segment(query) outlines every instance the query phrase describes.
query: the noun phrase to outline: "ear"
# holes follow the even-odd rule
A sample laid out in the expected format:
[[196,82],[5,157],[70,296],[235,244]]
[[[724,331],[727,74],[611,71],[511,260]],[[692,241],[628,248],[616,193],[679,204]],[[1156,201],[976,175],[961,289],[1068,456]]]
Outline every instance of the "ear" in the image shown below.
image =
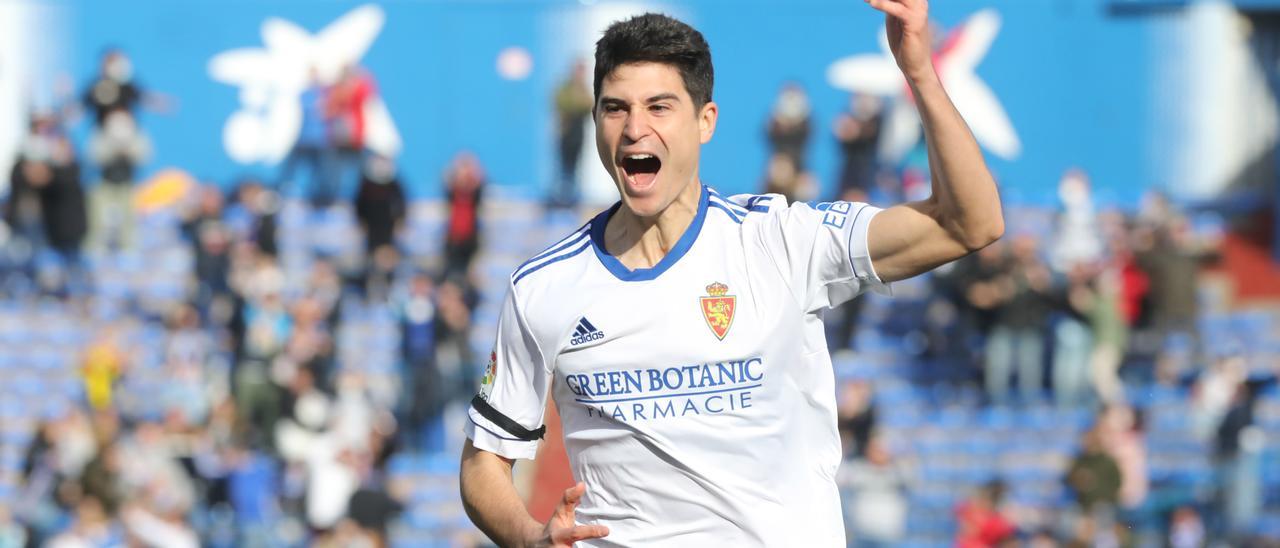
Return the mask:
[[702,144],[708,143],[714,134],[718,117],[718,107],[716,103],[712,102],[708,102],[702,106],[698,116],[699,120],[700,140]]

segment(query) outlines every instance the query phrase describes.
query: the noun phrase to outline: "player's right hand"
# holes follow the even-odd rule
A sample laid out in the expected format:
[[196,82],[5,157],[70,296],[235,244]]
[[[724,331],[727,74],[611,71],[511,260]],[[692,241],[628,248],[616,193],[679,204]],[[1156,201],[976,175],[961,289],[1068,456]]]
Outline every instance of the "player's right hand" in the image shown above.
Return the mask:
[[586,490],[585,483],[579,482],[573,487],[567,489],[553,514],[544,527],[540,538],[531,544],[536,547],[563,548],[569,548],[579,541],[604,537],[608,535],[609,531],[607,527],[602,525],[578,525],[575,521],[575,510]]

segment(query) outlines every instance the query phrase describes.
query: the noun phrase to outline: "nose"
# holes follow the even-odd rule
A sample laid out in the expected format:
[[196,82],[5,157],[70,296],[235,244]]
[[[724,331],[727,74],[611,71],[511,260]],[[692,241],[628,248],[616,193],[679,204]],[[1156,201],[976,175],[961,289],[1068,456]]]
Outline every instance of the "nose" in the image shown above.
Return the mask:
[[650,133],[650,126],[645,109],[632,109],[632,111],[627,115],[623,130],[623,136],[630,142],[638,142]]

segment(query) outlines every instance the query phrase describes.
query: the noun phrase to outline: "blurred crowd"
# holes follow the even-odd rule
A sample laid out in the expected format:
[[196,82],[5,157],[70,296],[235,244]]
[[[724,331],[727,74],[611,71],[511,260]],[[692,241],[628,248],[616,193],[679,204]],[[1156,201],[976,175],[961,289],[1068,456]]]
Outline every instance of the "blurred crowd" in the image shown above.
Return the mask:
[[[303,94],[304,118],[297,146],[270,183],[249,176],[231,185],[197,184],[171,204],[186,252],[182,295],[162,303],[124,297],[121,316],[97,325],[78,355],[82,402],[44,416],[26,450],[14,506],[0,505],[0,546],[385,546],[388,523],[402,510],[407,488],[389,483],[386,464],[396,451],[437,452],[445,449],[444,409],[469,395],[476,383],[469,334],[478,299],[472,265],[480,245],[480,210],[486,174],[477,157],[461,152],[444,175],[446,213],[438,254],[407,255],[397,243],[412,210],[394,160],[363,151],[360,106],[375,89],[366,72],[350,67],[335,84],[314,83]],[[116,258],[148,254],[137,235],[141,170],[154,148],[138,121],[139,108],[170,109],[173,101],[141,88],[123,51],[111,50],[82,97],[32,116],[4,198],[4,250],[0,259],[0,293],[7,302],[56,302],[71,314],[92,318],[109,298],[96,275]],[[282,261],[281,221],[293,185],[307,189],[304,219],[349,211],[364,237],[363,253],[354,258],[307,249],[298,269]],[[402,391],[380,394],[358,359],[344,367],[340,335],[352,314],[367,315],[389,315],[399,342],[393,364]],[[142,350],[131,333],[138,324],[160,326],[163,351],[158,372],[138,364]],[[89,111],[89,140],[77,146],[70,137],[84,110]],[[302,166],[310,167],[310,184],[298,177]]]
[[[0,546],[381,546],[409,494],[386,471],[395,452],[439,453],[448,447],[447,410],[470,398],[478,371],[471,338],[484,289],[475,280],[487,175],[478,157],[461,151],[442,176],[444,211],[439,241],[426,254],[401,244],[415,210],[394,159],[366,152],[361,105],[377,92],[371,74],[351,66],[334,82],[313,81],[302,94],[303,118],[297,143],[274,177],[194,185],[173,206],[185,251],[183,294],[164,303],[125,299],[123,317],[100,324],[79,353],[80,403],[44,417],[25,453],[16,503],[0,507]],[[1221,538],[1246,543],[1264,501],[1254,408],[1261,394],[1275,390],[1275,374],[1248,366],[1238,350],[1205,338],[1199,289],[1202,270],[1215,261],[1216,232],[1201,229],[1164,197],[1153,193],[1136,212],[1099,210],[1086,173],[1071,169],[1059,181],[1060,206],[1042,230],[1014,227],[1004,240],[926,277],[924,296],[898,295],[909,320],[867,316],[868,298],[858,298],[827,315],[828,341],[837,363],[872,361],[871,331],[905,342],[892,350],[909,365],[892,378],[971,397],[922,405],[962,405],[976,411],[1082,411],[1092,417],[1053,474],[1065,495],[1051,507],[1032,508],[1008,500],[1018,478],[991,477],[950,508],[956,546],[1131,546],[1158,538],[1157,546],[1193,547]],[[0,255],[0,293],[6,301],[54,300],[75,314],[93,318],[106,296],[97,265],[144,253],[138,217],[139,173],[156,150],[139,121],[139,110],[171,111],[175,101],[140,86],[125,53],[112,50],[82,95],[53,110],[34,112],[9,178]],[[886,418],[916,410],[882,401],[883,378],[846,378],[840,389],[839,425],[847,459],[839,474],[852,545],[896,546],[908,539],[912,500],[927,485],[908,446],[895,442]],[[886,204],[928,195],[928,171],[920,153],[886,162],[879,151],[884,99],[856,94],[829,127],[841,157],[830,198]],[[818,125],[802,86],[785,83],[763,130],[770,151],[760,189],[798,200],[819,199],[820,185],[806,158]],[[1151,393],[1171,393],[1173,405],[1189,409],[1189,429],[1215,467],[1213,493],[1156,501],[1147,430],[1160,416]],[[554,93],[559,171],[547,200],[550,207],[574,207],[592,103],[585,64],[576,63]],[[338,211],[350,213],[364,240],[354,259],[314,245],[297,261],[287,260],[280,227],[290,206],[312,221]],[[395,386],[389,395],[360,364],[364,348],[343,348],[343,330],[380,312],[396,324]],[[161,369],[144,372],[129,328],[137,323],[160,326]],[[71,128],[87,117],[88,141],[73,144]]]
[[[1243,349],[1225,340],[1207,341],[1200,330],[1203,272],[1217,261],[1221,226],[1199,227],[1161,193],[1150,191],[1136,211],[1100,210],[1093,199],[1088,174],[1072,168],[1059,180],[1059,210],[1043,214],[1047,227],[1010,218],[1010,231],[1001,241],[927,276],[926,291],[917,304],[916,314],[897,325],[864,325],[865,298],[855,299],[827,315],[828,343],[837,360],[865,360],[860,334],[869,329],[890,332],[912,343],[894,350],[912,357],[897,374],[919,387],[944,387],[932,394],[961,395],[960,402],[978,412],[1054,409],[1094,414],[1068,459],[1057,471],[1064,498],[1046,508],[1020,508],[1004,498],[1008,488],[995,462],[988,465],[991,478],[953,508],[956,546],[1207,546],[1215,541],[1241,545],[1267,545],[1253,532],[1265,499],[1259,455],[1263,441],[1252,412],[1261,393],[1274,391],[1280,363],[1259,369],[1248,364]],[[852,546],[897,546],[909,539],[909,503],[921,486],[909,443],[899,444],[896,456],[878,416],[903,412],[902,403],[876,405],[876,380],[853,376],[840,391],[840,426],[847,454],[840,478]],[[917,164],[922,152],[885,161],[879,147],[883,113],[881,97],[853,95],[847,110],[832,121],[832,139],[842,155],[831,199],[890,204],[927,196],[927,166]],[[1134,394],[1153,391],[1172,394],[1177,405],[1190,409],[1190,431],[1214,467],[1210,494],[1152,501],[1145,428],[1159,410]],[[770,150],[761,191],[782,193],[794,201],[818,198],[818,186],[805,161],[815,127],[807,95],[798,83],[784,84],[763,132]],[[958,402],[942,399],[915,403],[943,408]]]

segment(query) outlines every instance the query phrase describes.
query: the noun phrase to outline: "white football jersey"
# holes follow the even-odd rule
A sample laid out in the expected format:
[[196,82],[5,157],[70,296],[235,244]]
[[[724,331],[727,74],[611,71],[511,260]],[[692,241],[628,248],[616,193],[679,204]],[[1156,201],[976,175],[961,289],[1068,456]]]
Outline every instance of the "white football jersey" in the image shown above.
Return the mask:
[[788,204],[780,195],[722,197],[704,185],[696,217],[674,247],[653,268],[629,270],[602,244],[605,226],[618,204],[514,271],[499,321],[496,346],[470,410],[466,432],[476,447],[511,459],[535,457],[548,395],[553,392],[574,477],[588,486],[576,515],[579,523],[608,525],[610,536],[580,544],[592,546],[845,546],[841,506],[834,478],[842,455],[837,425],[834,377],[820,316],[822,309],[847,301],[866,289],[889,293],[873,270],[867,247],[867,226],[880,209],[861,203]]

